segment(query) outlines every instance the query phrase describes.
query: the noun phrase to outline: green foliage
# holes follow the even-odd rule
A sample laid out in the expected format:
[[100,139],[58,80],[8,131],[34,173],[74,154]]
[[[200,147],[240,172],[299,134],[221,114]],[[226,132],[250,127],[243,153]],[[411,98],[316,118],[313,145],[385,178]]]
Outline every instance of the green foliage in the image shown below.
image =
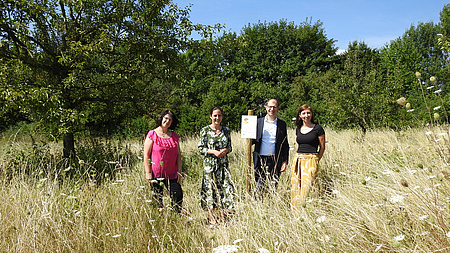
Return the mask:
[[392,98],[392,94],[399,94],[395,86],[391,86],[389,82],[384,82],[383,77],[383,73],[378,64],[379,60],[379,55],[378,51],[368,48],[367,44],[355,42],[349,46],[349,51],[345,54],[345,60],[343,65],[343,69],[335,73],[334,81],[329,84],[326,94],[330,112],[328,115],[334,126],[342,128],[349,127],[360,127],[364,132],[369,128],[385,126],[392,126],[388,124],[395,118],[395,104]]
[[[172,89],[179,83],[180,63],[178,56],[179,51],[185,50],[190,43],[188,37],[192,31],[204,29],[206,31],[215,28],[191,24],[188,18],[188,9],[183,10],[167,1],[128,1],[124,0],[116,1],[105,0],[99,1],[66,1],[46,0],[37,2],[33,1],[4,1],[0,10],[0,59],[12,59],[26,66],[32,78],[9,86],[12,75],[7,77],[8,82],[2,82],[2,94],[7,93],[27,113],[27,117],[39,122],[56,137],[64,136],[65,147],[73,146],[72,133],[90,128],[95,131],[110,130],[104,126],[119,125],[122,120],[154,111],[164,106],[172,94]],[[22,68],[9,62],[3,62],[7,68]]]
[[330,67],[335,59],[333,56],[336,51],[333,47],[334,40],[326,38],[321,22],[313,23],[307,21],[298,26],[293,23],[282,20],[278,22],[266,23],[259,23],[245,27],[240,35],[233,33],[225,33],[214,41],[199,41],[196,47],[186,52],[185,58],[191,79],[185,86],[181,108],[182,113],[189,111],[188,107],[202,113],[202,117],[194,117],[191,112],[187,115],[181,114],[182,132],[188,127],[197,129],[197,122],[209,122],[208,114],[211,107],[217,105],[223,107],[225,116],[224,123],[236,130],[240,125],[240,116],[247,113],[249,109],[254,110],[256,115],[260,116],[265,113],[263,105],[269,98],[275,98],[279,100],[281,107],[280,117],[289,121],[292,116],[282,112],[289,105],[293,103],[289,91],[294,79],[307,73],[324,71]]
[[101,141],[98,139],[87,139],[80,141],[77,147],[78,150],[76,159],[67,160],[63,158],[61,152],[55,152],[51,144],[44,141],[35,141],[33,135],[29,135],[32,142],[22,142],[11,141],[9,145],[5,147],[4,156],[5,163],[1,166],[1,173],[5,178],[10,179],[15,177],[32,178],[43,181],[48,180],[64,180],[68,179],[86,181],[97,184],[101,184],[105,179],[108,180],[114,179],[116,174],[120,172],[126,171],[136,164],[137,160],[137,156],[131,151],[129,146],[123,145],[121,141]]

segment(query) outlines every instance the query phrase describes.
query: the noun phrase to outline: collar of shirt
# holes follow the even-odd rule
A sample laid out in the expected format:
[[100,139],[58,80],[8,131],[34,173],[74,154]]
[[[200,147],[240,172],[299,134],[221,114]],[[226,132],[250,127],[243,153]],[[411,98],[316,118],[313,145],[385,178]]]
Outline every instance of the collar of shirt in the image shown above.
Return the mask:
[[264,121],[269,123],[273,123],[271,124],[275,123],[276,125],[277,121],[277,116],[274,121],[272,121],[268,120],[267,114],[264,118]]

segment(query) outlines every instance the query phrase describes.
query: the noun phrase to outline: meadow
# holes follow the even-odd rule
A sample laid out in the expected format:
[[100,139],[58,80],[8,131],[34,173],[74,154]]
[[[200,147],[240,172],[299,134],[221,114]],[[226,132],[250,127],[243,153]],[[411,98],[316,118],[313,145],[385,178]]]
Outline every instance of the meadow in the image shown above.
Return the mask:
[[[270,191],[264,201],[258,203],[246,189],[246,142],[237,132],[232,135],[233,151],[228,155],[236,190],[236,206],[234,214],[223,224],[212,227],[207,224],[207,213],[201,209],[199,201],[202,164],[202,158],[197,150],[198,136],[183,137],[181,144],[185,177],[182,183],[184,194],[183,212],[179,215],[170,210],[169,198],[165,197],[166,209],[161,212],[152,204],[150,188],[144,177],[142,161],[143,140],[112,141],[107,144],[116,154],[107,159],[91,161],[81,158],[78,163],[87,168],[94,163],[106,163],[115,171],[114,176],[104,178],[101,182],[67,177],[67,173],[74,169],[58,160],[57,156],[47,156],[52,152],[57,153],[61,143],[47,143],[44,154],[27,155],[32,140],[26,135],[3,135],[0,144],[0,252],[446,252],[450,251],[450,202],[449,133],[447,127],[432,128],[424,127],[399,131],[385,129],[369,131],[363,136],[360,131],[352,130],[338,131],[326,128],[326,149],[315,185],[300,213],[292,214],[290,208],[290,168],[283,174],[278,188]],[[288,133],[292,156],[296,151],[295,132],[292,128]]]

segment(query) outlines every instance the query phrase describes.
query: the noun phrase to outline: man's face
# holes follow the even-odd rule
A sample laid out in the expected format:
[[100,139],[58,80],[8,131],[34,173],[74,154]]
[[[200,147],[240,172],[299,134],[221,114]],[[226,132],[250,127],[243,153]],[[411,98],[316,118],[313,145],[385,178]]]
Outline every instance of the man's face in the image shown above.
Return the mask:
[[267,114],[270,116],[276,116],[279,108],[278,107],[276,101],[272,100],[270,100],[265,107],[267,111]]

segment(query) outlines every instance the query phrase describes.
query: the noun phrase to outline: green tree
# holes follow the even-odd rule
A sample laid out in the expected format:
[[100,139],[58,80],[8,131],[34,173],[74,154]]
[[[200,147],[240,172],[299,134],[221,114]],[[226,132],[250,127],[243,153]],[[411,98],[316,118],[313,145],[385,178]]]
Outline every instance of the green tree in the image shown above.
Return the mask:
[[377,50],[371,49],[364,43],[353,42],[345,55],[345,61],[342,69],[335,69],[333,80],[329,85],[326,93],[329,109],[328,117],[334,126],[342,128],[353,127],[360,127],[364,134],[369,128],[378,127],[389,126],[393,123],[392,118],[395,118],[396,105],[394,100],[395,94],[399,93],[394,86],[390,85],[384,81],[384,76],[383,72],[379,66],[379,54]]
[[417,90],[416,79],[414,73],[417,71],[421,72],[424,78],[428,79],[432,76],[439,76],[443,82],[446,82],[448,74],[443,72],[443,68],[446,64],[446,55],[439,45],[438,38],[440,31],[440,27],[432,22],[420,23],[416,26],[412,26],[406,31],[404,35],[398,38],[381,50],[380,59],[381,57],[381,66],[389,73],[391,78],[395,78],[397,81],[402,82],[403,93],[406,97],[410,93],[417,94]]
[[160,110],[173,94],[173,87],[178,84],[181,72],[178,56],[179,52],[186,49],[190,43],[189,35],[194,30],[210,31],[215,28],[192,24],[188,18],[189,9],[181,9],[167,0],[152,1],[148,0],[83,0],[50,0],[28,1],[5,0],[0,3],[0,58],[5,60],[9,59],[27,66],[34,77],[12,86],[7,86],[8,82],[1,82],[3,94],[9,94],[8,101],[12,101],[25,110],[30,119],[38,122],[56,137],[63,136],[64,144],[64,156],[68,157],[74,154],[74,133],[85,129],[102,130],[118,124],[125,119]]
[[[264,103],[268,98],[277,98],[281,106],[280,116],[290,121],[290,116],[285,111],[288,105],[292,103],[289,91],[295,78],[307,73],[324,71],[330,68],[335,59],[334,55],[337,50],[333,48],[334,40],[327,38],[320,22],[313,24],[307,21],[299,25],[282,20],[278,22],[262,23],[245,26],[239,36],[235,33],[225,33],[213,41],[206,41],[198,42],[208,51],[196,50],[189,50],[186,54],[186,61],[191,77],[187,85],[185,97],[200,110],[204,112],[211,105],[221,105],[227,114],[236,116],[227,117],[227,123],[232,127],[240,126],[240,115],[246,114],[248,109],[253,109],[257,115],[265,114]],[[182,104],[190,104],[186,102]]]
[[253,106],[257,107],[269,98],[274,97],[278,99],[284,104],[289,103],[287,91],[289,90],[294,78],[311,72],[320,71],[324,71],[330,67],[336,50],[333,46],[335,40],[327,38],[321,22],[317,22],[313,24],[308,20],[304,22],[299,26],[284,20],[278,22],[264,23],[258,23],[244,28],[241,34],[244,47],[237,56],[236,61],[237,67],[234,68],[234,73],[238,79],[249,84],[251,90]]

